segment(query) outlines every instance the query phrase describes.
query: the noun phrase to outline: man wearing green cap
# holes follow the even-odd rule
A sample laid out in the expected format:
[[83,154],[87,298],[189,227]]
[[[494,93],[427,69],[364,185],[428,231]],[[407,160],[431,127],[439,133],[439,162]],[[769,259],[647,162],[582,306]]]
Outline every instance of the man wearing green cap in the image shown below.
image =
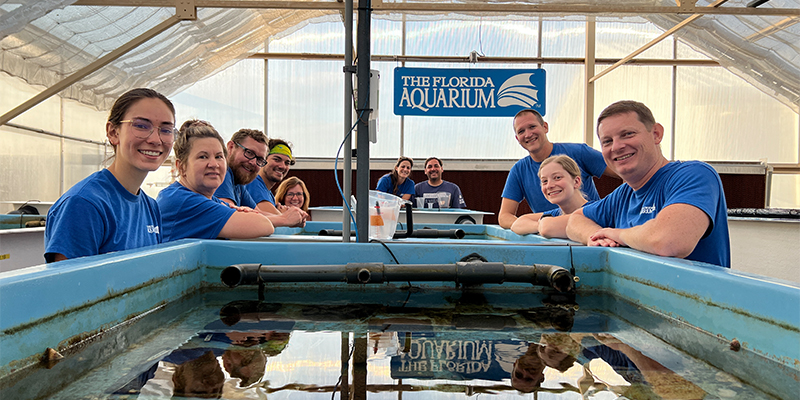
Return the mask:
[[291,167],[295,163],[289,143],[281,139],[270,139],[268,145],[269,150],[266,159],[266,164],[260,170],[257,177],[246,187],[250,195],[257,204],[257,209],[267,214],[280,215],[288,211],[296,213],[295,209],[304,214],[303,221],[307,219],[308,215],[304,212],[296,207],[290,207],[278,205],[271,190],[274,187],[285,178]]

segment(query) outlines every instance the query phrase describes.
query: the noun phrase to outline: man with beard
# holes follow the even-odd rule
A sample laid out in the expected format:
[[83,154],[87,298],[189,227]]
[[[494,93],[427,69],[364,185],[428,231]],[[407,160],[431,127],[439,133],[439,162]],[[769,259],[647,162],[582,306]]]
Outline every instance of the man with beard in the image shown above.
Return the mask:
[[[585,144],[573,143],[551,143],[548,138],[549,126],[536,110],[526,109],[517,113],[513,120],[513,124],[516,140],[530,154],[519,161],[510,170],[502,195],[501,209],[498,214],[498,223],[501,227],[509,229],[517,219],[516,213],[521,200],[526,200],[533,213],[542,213],[559,207],[549,202],[543,195],[538,170],[542,162],[552,155],[566,154],[576,161],[581,171],[582,184],[581,190],[589,201],[600,200],[593,181],[592,176],[598,177],[604,175],[616,177],[615,173],[607,167],[602,154]],[[527,214],[521,217],[538,219],[538,215]]]
[[[442,179],[443,169],[443,162],[436,157],[429,157],[425,162],[424,171],[429,180],[415,184],[415,197],[423,197],[425,193],[434,193],[443,192],[450,193],[450,202],[446,208],[467,208],[461,192],[459,186],[451,182],[446,181]],[[436,209],[439,206],[437,202]]]
[[255,179],[261,167],[266,166],[267,138],[262,131],[244,128],[234,133],[227,145],[228,157],[227,162],[228,166],[226,176],[222,184],[213,195],[233,206],[249,207],[255,209],[257,204],[244,187]]
[[287,209],[282,213],[271,213],[262,211],[258,206],[260,200],[255,200],[247,188],[249,184],[256,183],[256,179],[262,167],[268,166],[267,157],[271,156],[267,152],[269,142],[265,134],[258,130],[243,128],[236,132],[227,144],[228,156],[228,167],[225,180],[215,193],[216,197],[234,207],[247,207],[262,213],[268,217],[274,226],[303,226],[308,214],[297,208]]
[[267,215],[282,215],[288,212],[293,213],[299,213],[303,216],[302,220],[303,224],[309,215],[296,207],[281,205],[277,204],[274,195],[271,190],[274,187],[285,178],[295,161],[292,155],[292,150],[290,144],[283,140],[274,138],[269,140],[268,145],[268,153],[266,157],[265,164],[258,173],[256,178],[252,182],[247,185],[246,189],[250,196],[256,204],[258,210]]

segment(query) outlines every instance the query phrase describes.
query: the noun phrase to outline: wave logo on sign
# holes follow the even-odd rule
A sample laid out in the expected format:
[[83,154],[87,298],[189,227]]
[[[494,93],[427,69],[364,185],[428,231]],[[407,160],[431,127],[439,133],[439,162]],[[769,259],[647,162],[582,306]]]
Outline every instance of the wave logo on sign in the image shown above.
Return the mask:
[[538,90],[535,85],[531,84],[531,79],[532,73],[526,73],[513,76],[505,81],[498,90],[497,95],[497,105],[501,107],[518,106],[526,108],[532,108],[539,102],[538,95]]

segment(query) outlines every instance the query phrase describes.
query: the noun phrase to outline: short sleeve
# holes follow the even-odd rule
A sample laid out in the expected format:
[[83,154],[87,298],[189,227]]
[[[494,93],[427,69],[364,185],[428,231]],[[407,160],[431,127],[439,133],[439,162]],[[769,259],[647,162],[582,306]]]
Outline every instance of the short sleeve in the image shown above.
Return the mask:
[[519,175],[519,171],[518,164],[515,164],[509,172],[501,197],[518,202],[522,202],[525,198],[521,179]]
[[379,179],[378,184],[377,182],[376,190],[386,193],[391,193],[392,191],[391,184],[391,180],[388,175],[385,175]]
[[106,235],[107,222],[98,209],[84,198],[75,196],[64,199],[58,206],[50,210],[47,219],[45,239],[45,259],[57,253],[62,254],[68,258],[75,258],[99,254],[100,248]]
[[612,228],[616,227],[614,219],[614,193],[611,194],[600,200],[586,204],[582,209],[584,216],[595,222],[597,224],[602,227],[608,227]]

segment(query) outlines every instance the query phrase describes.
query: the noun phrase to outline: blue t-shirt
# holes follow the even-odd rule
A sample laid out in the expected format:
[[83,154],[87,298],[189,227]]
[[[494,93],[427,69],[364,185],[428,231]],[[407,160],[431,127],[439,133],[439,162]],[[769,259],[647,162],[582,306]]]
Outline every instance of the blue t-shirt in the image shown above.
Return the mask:
[[[450,201],[449,208],[467,208],[459,187],[455,184],[444,180],[440,185],[435,187],[430,185],[427,180],[415,185],[415,197],[422,197],[426,193],[432,193],[445,192],[450,193]],[[439,207],[438,201],[434,204],[436,209]]]
[[46,261],[51,261],[57,252],[69,258],[75,258],[153,245],[162,242],[161,216],[157,202],[140,190],[138,195],[132,194],[122,186],[109,170],[104,169],[89,176],[72,187],[57,200],[48,212],[44,240]]
[[253,181],[245,186],[246,190],[250,196],[256,204],[260,203],[263,201],[267,201],[271,203],[277,207],[276,201],[274,196],[271,190],[267,189],[266,185],[260,174]]
[[709,263],[730,268],[730,246],[728,230],[726,202],[720,177],[710,165],[697,161],[676,162],[669,163],[657,171],[643,187],[635,192],[628,184],[623,184],[605,198],[583,208],[584,215],[602,227],[607,227],[624,229],[640,225],[656,217],[659,211],[672,204],[680,203],[695,206],[707,214],[710,219],[710,226],[687,259]]
[[414,191],[415,184],[411,179],[407,178],[405,180],[402,184],[398,185],[397,192],[393,192],[393,189],[390,174],[384,174],[379,180],[377,184],[376,190],[386,193],[392,194],[396,196],[401,197],[406,194],[410,194],[413,198],[415,190]]
[[178,182],[174,182],[158,194],[157,201],[163,217],[162,232],[165,242],[177,240],[184,238],[194,238],[213,239],[217,238],[230,217],[234,214],[235,210],[214,196],[210,199],[187,188]]
[[[528,204],[533,212],[543,212],[559,207],[547,201],[542,193],[540,179],[538,175],[539,168],[541,163],[534,161],[529,155],[517,162],[510,171],[501,197],[520,202],[527,200]],[[563,154],[567,155],[576,161],[581,171],[582,185],[581,190],[589,201],[599,200],[599,196],[593,181],[592,176],[600,177],[606,169],[606,165],[601,153],[585,144],[573,143],[554,143],[550,156]]]
[[227,169],[226,176],[223,182],[215,191],[214,196],[220,199],[230,199],[234,201],[237,206],[243,206],[252,208],[256,208],[256,203],[246,189],[246,185],[234,184],[234,179],[232,170],[229,166]]

